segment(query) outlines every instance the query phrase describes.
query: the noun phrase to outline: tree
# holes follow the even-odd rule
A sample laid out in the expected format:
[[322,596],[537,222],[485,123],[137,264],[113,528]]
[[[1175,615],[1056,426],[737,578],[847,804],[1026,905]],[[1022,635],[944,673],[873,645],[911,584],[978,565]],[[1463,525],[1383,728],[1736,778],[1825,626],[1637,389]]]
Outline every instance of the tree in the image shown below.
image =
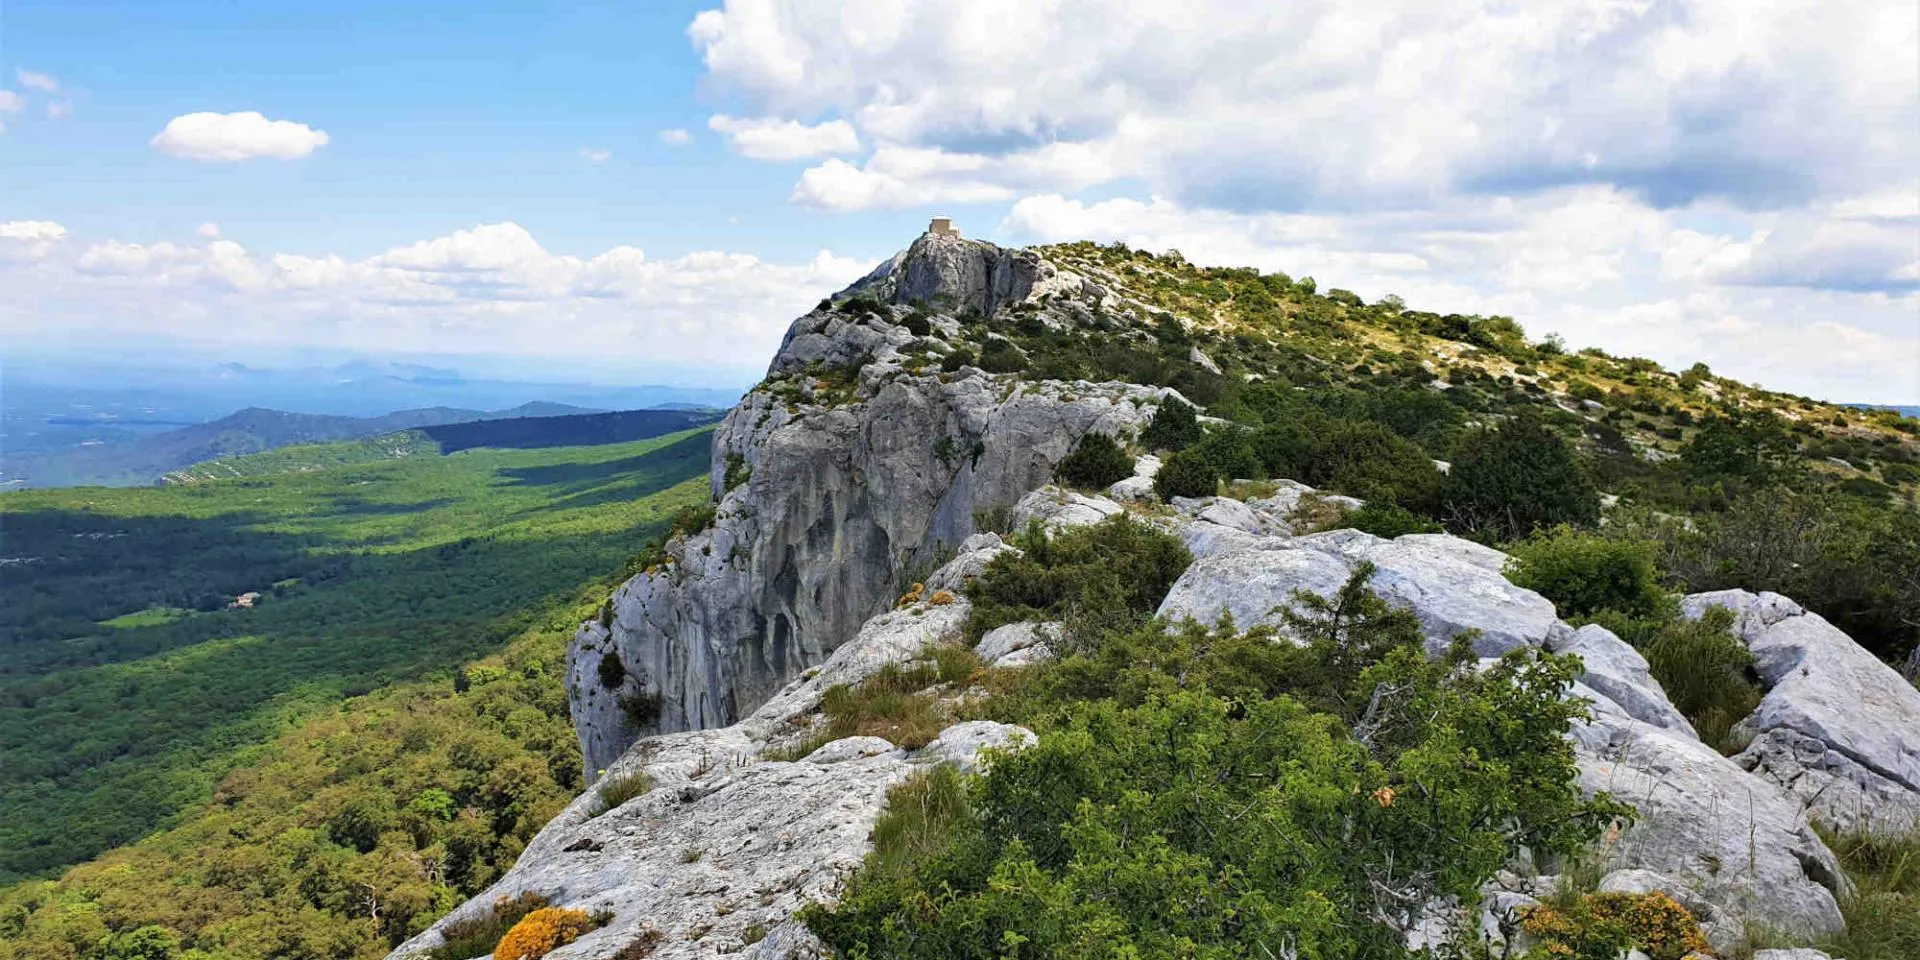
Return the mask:
[[1169,396],[1159,405],[1154,416],[1140,438],[1141,445],[1150,450],[1179,451],[1200,440],[1203,434],[1193,407],[1176,396]]
[[1091,431],[1082,436],[1073,449],[1056,467],[1056,478],[1070,486],[1093,489],[1103,489],[1120,480],[1132,475],[1134,462],[1110,434]]
[[1591,527],[1599,521],[1599,493],[1568,442],[1543,422],[1529,415],[1503,421],[1497,428],[1467,434],[1457,442],[1442,495],[1448,526],[1460,531],[1477,532],[1504,539],[1523,538],[1536,530],[1562,524]]
[[1177,497],[1197,498],[1215,495],[1221,477],[1212,460],[1196,448],[1177,452],[1168,457],[1155,476],[1154,485],[1155,491],[1162,499],[1170,502]]

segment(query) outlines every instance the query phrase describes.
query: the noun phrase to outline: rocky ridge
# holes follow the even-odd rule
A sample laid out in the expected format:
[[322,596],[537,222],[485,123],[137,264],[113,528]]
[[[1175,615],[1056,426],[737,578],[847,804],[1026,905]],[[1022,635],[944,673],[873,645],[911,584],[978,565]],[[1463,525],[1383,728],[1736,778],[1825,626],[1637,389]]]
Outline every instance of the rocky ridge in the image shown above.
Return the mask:
[[[817,726],[824,690],[918,658],[957,637],[968,608],[962,587],[1007,545],[978,526],[1037,522],[1057,530],[1128,512],[1179,537],[1197,557],[1160,606],[1160,615],[1270,625],[1296,589],[1331,593],[1362,560],[1376,566],[1375,590],[1418,615],[1434,650],[1466,630],[1483,658],[1525,646],[1581,654],[1588,673],[1574,694],[1592,701],[1593,719],[1574,732],[1584,790],[1610,792],[1640,809],[1638,821],[1606,841],[1603,889],[1667,891],[1696,912],[1717,947],[1731,946],[1754,924],[1808,940],[1839,927],[1844,878],[1808,816],[1854,825],[1860,811],[1920,809],[1920,694],[1834,628],[1777,595],[1709,594],[1686,598],[1692,615],[1716,604],[1736,611],[1736,632],[1756,654],[1769,693],[1744,726],[1754,743],[1735,759],[1702,745],[1632,648],[1600,627],[1572,628],[1544,598],[1504,579],[1505,554],[1448,535],[1414,534],[1386,540],[1347,529],[1295,536],[1309,487],[1284,481],[1265,496],[1148,502],[1156,461],[1147,456],[1103,498],[1047,486],[1055,464],[1088,430],[1133,435],[1169,391],[1115,383],[1027,381],[970,366],[934,372],[923,361],[926,345],[958,339],[954,312],[1021,311],[1042,324],[1139,309],[1106,285],[1022,251],[929,234],[849,289],[877,311],[826,304],[795,321],[765,380],[728,415],[716,436],[711,479],[718,510],[710,528],[673,541],[661,563],[619,587],[603,620],[583,625],[568,658],[568,692],[591,780],[646,773],[654,789],[609,811],[591,788],[538,836],[511,872],[449,920],[486,910],[494,898],[531,890],[565,905],[613,911],[614,923],[550,955],[560,960],[609,956],[648,927],[663,935],[655,957],[811,958],[819,948],[791,916],[803,901],[831,898],[839,878],[860,861],[889,787],[933,762],[975,767],[1031,735],[1019,728],[959,723],[916,751],[871,736],[835,740],[796,760],[783,758]],[[988,633],[974,651],[989,664],[1012,666],[1048,657],[1052,624],[1017,624]],[[1489,902],[1522,906],[1556,882],[1517,871]],[[1896,723],[1866,719],[1841,693],[1863,689]],[[893,607],[915,579],[952,601]],[[395,952],[406,956],[437,945],[445,920]],[[625,669],[618,687],[605,686],[598,664],[614,655]],[[925,304],[947,311],[923,315],[926,335],[907,326]],[[936,690],[949,703],[968,691]]]

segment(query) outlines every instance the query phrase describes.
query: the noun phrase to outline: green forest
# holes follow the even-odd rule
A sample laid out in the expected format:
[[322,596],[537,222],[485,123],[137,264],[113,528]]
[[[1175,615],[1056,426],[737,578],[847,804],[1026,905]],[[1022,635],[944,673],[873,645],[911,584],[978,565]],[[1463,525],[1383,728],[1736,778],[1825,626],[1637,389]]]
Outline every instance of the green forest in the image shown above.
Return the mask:
[[[510,451],[487,449],[171,487],[26,491],[0,495],[0,753],[0,882],[44,876],[177,823],[234,770],[281,764],[294,744],[274,739],[355,697],[413,681],[450,691],[460,663],[495,653],[532,628],[559,630],[585,596],[598,601],[607,577],[686,506],[704,501],[711,431],[702,429],[626,444]],[[538,767],[548,787],[577,775],[577,759],[557,758]],[[526,670],[558,669],[557,647],[552,643],[521,665]],[[0,935],[25,921],[12,900],[0,913]],[[540,686],[557,696],[557,679]]]

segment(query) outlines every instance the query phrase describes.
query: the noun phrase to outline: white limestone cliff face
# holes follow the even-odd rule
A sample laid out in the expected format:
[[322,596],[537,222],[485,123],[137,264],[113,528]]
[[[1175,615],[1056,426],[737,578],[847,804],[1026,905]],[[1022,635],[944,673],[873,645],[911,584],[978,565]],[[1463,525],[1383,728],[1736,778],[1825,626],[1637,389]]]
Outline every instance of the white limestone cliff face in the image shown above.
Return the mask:
[[[719,514],[711,528],[672,544],[668,562],[623,584],[612,597],[610,622],[584,624],[569,652],[567,678],[571,707],[590,779],[642,735],[722,726],[731,723],[802,671],[821,662],[901,592],[901,571],[974,533],[975,511],[1009,506],[1051,478],[1054,466],[1088,430],[1127,435],[1149,419],[1165,390],[1122,384],[1032,384],[970,368],[953,373],[908,373],[902,347],[915,339],[900,322],[905,306],[882,315],[816,310],[794,321],[765,381],[728,414],[714,436],[712,478]],[[1106,294],[1033,255],[930,233],[855,287],[894,302],[952,304],[988,311],[1045,291],[1052,311]],[[637,725],[620,705],[621,697],[657,697],[658,720]],[[627,679],[609,690],[599,682],[599,661],[608,654],[620,657]],[[859,364],[854,383],[829,388],[822,378]],[[751,471],[746,483],[723,489],[730,462]],[[955,330],[953,319],[941,316],[937,333]]]
[[[656,958],[814,959],[820,946],[792,916],[804,902],[827,901],[869,848],[869,833],[893,784],[938,762],[974,770],[1032,735],[1000,724],[956,723],[919,751],[863,735],[830,742],[797,761],[773,760],[817,725],[824,692],[956,639],[967,611],[964,585],[1008,545],[974,528],[979,510],[1005,510],[1010,522],[1065,530],[1124,512],[1177,536],[1198,558],[1159,606],[1160,615],[1272,625],[1297,588],[1328,595],[1363,561],[1375,564],[1374,590],[1418,616],[1432,651],[1468,630],[1482,658],[1529,646],[1581,655],[1587,673],[1573,693],[1592,702],[1593,719],[1572,732],[1583,790],[1610,792],[1639,808],[1639,819],[1604,845],[1605,889],[1663,889],[1697,912],[1720,947],[1754,924],[1807,940],[1838,927],[1843,878],[1810,819],[1857,825],[1862,811],[1920,811],[1920,695],[1827,623],[1778,596],[1733,593],[1687,598],[1688,612],[1730,606],[1769,692],[1743,726],[1754,745],[1730,759],[1701,744],[1633,648],[1599,627],[1571,628],[1546,599],[1505,579],[1506,555],[1452,536],[1420,534],[1386,540],[1348,529],[1297,536],[1295,512],[1315,490],[1283,480],[1272,495],[1244,500],[1208,497],[1162,505],[1151,495],[1152,457],[1102,498],[1047,486],[1055,464],[1090,429],[1127,436],[1149,418],[1165,391],[1122,384],[1034,383],[978,371],[915,372],[908,309],[933,304],[930,340],[956,336],[960,311],[1032,310],[1042,321],[1131,307],[1122,296],[1030,253],[929,234],[851,288],[890,306],[877,314],[818,308],[794,322],[764,381],[727,416],[715,434],[711,482],[718,505],[712,526],[670,544],[666,561],[620,586],[605,621],[582,626],[568,655],[567,688],[590,779],[646,772],[654,789],[609,811],[591,788],[539,834],[510,872],[449,920],[487,909],[495,898],[532,890],[561,905],[613,912],[613,923],[550,955],[559,960],[608,958],[649,928],[661,932]],[[1059,624],[1018,623],[987,633],[974,652],[993,665],[1020,666],[1053,657]],[[955,601],[894,609],[908,572]],[[657,697],[658,717],[636,725],[619,698]],[[445,920],[395,952],[410,956],[437,945]],[[601,684],[599,663],[618,656],[626,674],[613,690]]]
[[[394,958],[417,955],[442,944],[446,926],[490,909],[496,900],[533,892],[559,906],[612,913],[613,922],[548,955],[551,960],[607,958],[652,930],[660,935],[653,960],[799,960],[821,956],[819,944],[792,916],[806,902],[831,901],[839,882],[860,863],[889,789],[916,771],[945,762],[968,772],[980,769],[996,749],[1016,749],[1033,739],[1024,728],[982,721],[953,724],[920,750],[903,750],[878,737],[858,736],[834,741],[793,762],[767,756],[804,738],[828,687],[859,682],[891,663],[911,662],[936,645],[956,639],[969,607],[963,598],[945,606],[923,605],[877,615],[816,668],[791,681],[739,722],[718,728],[664,734],[643,739],[610,765],[609,778],[645,773],[653,789],[610,810],[591,788],[541,830],[508,873],[492,887],[393,952]],[[938,572],[945,577],[962,576],[1004,548],[996,536],[969,539],[968,548]]]

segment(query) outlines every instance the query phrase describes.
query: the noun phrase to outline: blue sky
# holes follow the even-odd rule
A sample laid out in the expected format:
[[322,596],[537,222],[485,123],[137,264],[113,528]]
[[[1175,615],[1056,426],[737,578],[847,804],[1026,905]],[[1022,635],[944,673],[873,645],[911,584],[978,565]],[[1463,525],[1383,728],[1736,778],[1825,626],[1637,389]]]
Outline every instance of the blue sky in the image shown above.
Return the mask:
[[913,238],[931,213],[952,213],[968,233],[1013,244],[1087,238],[1180,249],[1192,260],[1278,269],[1430,310],[1512,314],[1531,330],[1834,399],[1896,402],[1920,398],[1920,7],[1891,0],[1831,6],[1797,0],[1543,0],[1533,3],[1317,0],[1253,10],[1235,0],[1148,4],[1100,0],[709,0],[703,3],[6,2],[0,14],[0,318],[10,357],[95,350],[199,361],[359,354],[611,379],[740,384],[754,380],[791,317]]

